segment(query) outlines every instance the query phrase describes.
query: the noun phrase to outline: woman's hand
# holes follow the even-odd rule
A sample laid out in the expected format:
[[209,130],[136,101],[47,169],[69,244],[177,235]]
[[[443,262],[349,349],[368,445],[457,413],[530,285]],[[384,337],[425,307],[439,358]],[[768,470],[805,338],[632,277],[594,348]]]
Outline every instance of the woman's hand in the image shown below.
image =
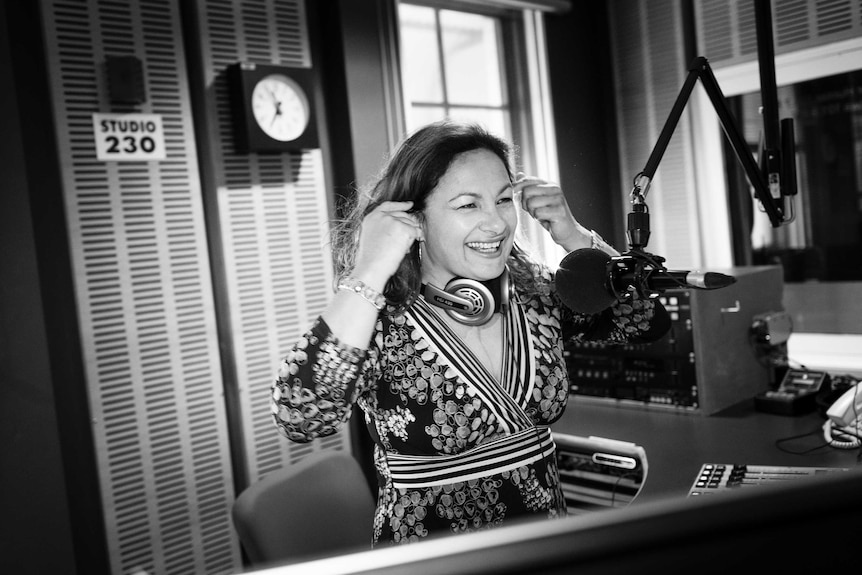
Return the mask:
[[590,247],[592,239],[590,231],[578,222],[572,214],[561,188],[557,185],[533,176],[528,176],[521,172],[517,173],[513,188],[516,198],[519,194],[521,207],[542,225],[550,234],[555,243],[561,246],[569,252],[579,248]]
[[404,257],[410,250],[414,242],[423,240],[422,229],[415,215],[407,212],[414,203],[410,201],[399,202],[387,201],[382,203],[365,217],[361,224],[359,239],[352,275],[381,291],[390,277],[395,273]]

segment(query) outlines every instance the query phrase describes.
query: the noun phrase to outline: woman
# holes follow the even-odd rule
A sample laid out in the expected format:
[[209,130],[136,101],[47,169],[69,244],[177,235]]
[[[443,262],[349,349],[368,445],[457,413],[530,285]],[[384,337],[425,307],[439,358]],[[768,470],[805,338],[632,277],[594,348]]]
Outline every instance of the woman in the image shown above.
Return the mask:
[[559,517],[566,513],[549,425],[560,417],[566,405],[568,390],[562,331],[564,323],[574,336],[623,342],[660,336],[650,331],[664,310],[653,302],[634,298],[594,316],[576,315],[561,305],[549,270],[533,262],[514,241],[520,208],[539,221],[555,241],[568,251],[591,247],[617,253],[574,219],[560,188],[543,180],[509,172],[507,144],[476,126],[442,122],[423,127],[402,143],[368,196],[361,198],[335,236],[338,289],[327,309],[284,359],[271,393],[275,424],[293,441],[304,442],[339,431],[358,402],[373,442],[379,488],[372,543],[406,543],[438,534],[475,531],[524,517]]

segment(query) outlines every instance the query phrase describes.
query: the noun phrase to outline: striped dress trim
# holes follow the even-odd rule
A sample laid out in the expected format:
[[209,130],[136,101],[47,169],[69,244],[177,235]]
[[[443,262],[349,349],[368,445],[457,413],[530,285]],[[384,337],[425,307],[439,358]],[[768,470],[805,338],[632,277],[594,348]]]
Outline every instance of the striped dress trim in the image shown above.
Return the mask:
[[501,382],[511,397],[515,399],[521,407],[525,408],[530,398],[535,382],[536,360],[532,336],[526,315],[521,305],[514,302],[505,318],[506,324],[506,353],[504,357],[503,371]]
[[550,430],[545,427],[534,427],[481,445],[465,453],[452,455],[417,456],[387,453],[386,458],[393,486],[397,488],[410,488],[434,486],[466,481],[501,473],[544,459],[554,454],[555,446]]
[[419,298],[407,313],[419,334],[459,377],[463,382],[472,385],[481,397],[485,405],[495,416],[508,435],[534,425],[524,411],[533,387],[535,372],[532,343],[529,330],[520,305],[510,305],[508,314],[504,318],[504,329],[505,333],[503,383],[498,383],[477,357],[436,313],[427,302]]

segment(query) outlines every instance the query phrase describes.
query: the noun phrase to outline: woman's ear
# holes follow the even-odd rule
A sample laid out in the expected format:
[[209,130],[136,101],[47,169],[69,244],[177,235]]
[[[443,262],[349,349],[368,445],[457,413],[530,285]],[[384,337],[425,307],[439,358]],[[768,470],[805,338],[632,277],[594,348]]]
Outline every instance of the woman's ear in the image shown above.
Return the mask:
[[415,215],[415,219],[420,229],[421,234],[418,241],[423,242],[425,241],[425,233],[427,228],[426,223],[424,216],[422,216],[420,212]]

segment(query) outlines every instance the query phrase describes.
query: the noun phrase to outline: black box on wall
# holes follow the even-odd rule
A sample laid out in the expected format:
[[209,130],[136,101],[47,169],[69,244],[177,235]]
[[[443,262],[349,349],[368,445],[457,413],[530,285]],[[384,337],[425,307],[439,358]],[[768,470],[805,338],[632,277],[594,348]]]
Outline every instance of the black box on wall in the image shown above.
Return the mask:
[[756,315],[783,310],[783,276],[780,266],[754,266],[717,270],[736,277],[736,283],[717,290],[668,290],[661,297],[673,320],[670,332],[659,341],[649,344],[618,346],[573,342],[567,342],[566,353],[571,392],[579,399],[628,407],[675,411],[703,415],[709,415],[754,396],[769,388],[772,368],[752,341],[752,325]]

